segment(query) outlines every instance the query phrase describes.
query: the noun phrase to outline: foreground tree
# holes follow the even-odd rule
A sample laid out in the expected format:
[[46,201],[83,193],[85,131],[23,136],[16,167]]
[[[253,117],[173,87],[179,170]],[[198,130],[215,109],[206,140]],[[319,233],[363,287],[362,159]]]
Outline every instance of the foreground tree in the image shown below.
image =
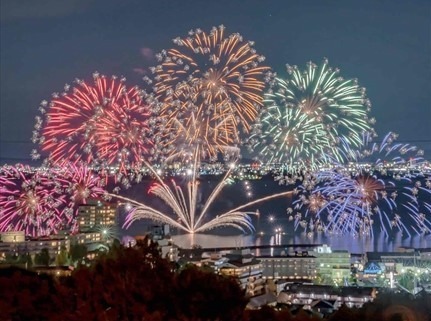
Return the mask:
[[195,267],[188,267],[180,272],[175,279],[175,294],[179,296],[175,299],[176,315],[182,320],[222,320],[231,321],[240,320],[247,302],[242,291],[235,280],[217,275],[212,272]]
[[[91,267],[80,267],[69,277],[62,279],[55,279],[17,268],[0,269],[0,320],[43,320],[58,321],[109,320],[182,321],[212,320],[217,321],[316,321],[320,318],[308,310],[300,310],[289,311],[289,306],[285,306],[280,312],[268,307],[253,311],[244,311],[246,303],[243,292],[238,285],[236,280],[216,275],[210,271],[192,266],[187,267],[177,272],[175,267],[168,261],[162,258],[156,244],[144,239],[133,248],[112,247],[111,251],[98,257]],[[344,320],[358,321],[379,320],[393,321],[398,320],[426,321],[431,313],[431,296],[424,294],[413,299],[409,295],[389,294],[380,294],[374,302],[365,304],[362,309],[350,309],[344,306],[326,319],[331,321]]]
[[82,244],[76,244],[78,243],[74,244],[71,244],[69,252],[69,255],[71,260],[76,266],[79,265],[80,265],[81,261],[86,257],[87,253],[87,249],[86,245]]
[[60,251],[61,252],[57,254],[55,260],[55,264],[58,266],[64,266],[68,264],[69,262],[67,250],[65,246],[62,246]]
[[235,280],[222,277],[193,267],[185,269],[178,274],[175,273],[175,267],[168,261],[162,258],[156,244],[144,239],[133,248],[113,247],[110,252],[98,258],[97,262],[90,268],[82,267],[77,270],[71,278],[65,279],[61,286],[61,291],[64,302],[67,302],[61,316],[63,320],[185,320],[227,320],[231,321],[240,320],[246,303],[243,293]]
[[51,258],[50,257],[49,252],[47,248],[43,248],[40,252],[41,253],[36,254],[35,259],[35,263],[36,265],[45,266],[49,266]]
[[0,320],[14,320],[18,321],[31,320],[62,320],[56,317],[55,311],[61,311],[62,306],[58,305],[56,284],[51,277],[37,274],[33,272],[18,268],[14,267],[6,269],[0,269]]
[[133,320],[133,318],[140,320],[156,311],[161,311],[166,315],[169,311],[163,303],[171,297],[172,280],[173,276],[168,263],[160,258],[157,248],[151,243],[140,242],[135,248],[115,248],[106,255],[101,255],[93,266],[79,268],[65,284],[66,290],[66,296],[70,297],[70,310],[65,311],[65,320],[89,320],[101,318],[105,320]]

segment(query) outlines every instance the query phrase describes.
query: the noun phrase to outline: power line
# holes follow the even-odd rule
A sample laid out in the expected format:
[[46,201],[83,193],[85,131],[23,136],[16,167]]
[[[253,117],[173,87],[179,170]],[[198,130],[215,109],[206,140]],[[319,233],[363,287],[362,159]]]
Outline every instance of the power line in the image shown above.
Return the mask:
[[[431,139],[415,139],[413,140],[395,140],[396,143],[407,143],[420,142],[418,143],[425,142],[431,142]],[[4,140],[0,139],[0,142],[7,143],[22,143],[35,144],[30,141],[24,140]],[[371,142],[380,143],[383,141],[381,140],[374,140]]]

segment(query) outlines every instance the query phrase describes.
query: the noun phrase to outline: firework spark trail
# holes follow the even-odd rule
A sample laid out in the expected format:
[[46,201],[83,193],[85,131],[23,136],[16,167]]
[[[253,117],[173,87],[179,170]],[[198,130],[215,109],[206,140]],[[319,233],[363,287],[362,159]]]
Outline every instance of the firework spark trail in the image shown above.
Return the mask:
[[409,215],[414,221],[417,227],[413,227],[418,234],[427,233],[431,233],[431,202],[429,201],[431,198],[431,179],[425,179],[425,184],[424,186],[420,180],[416,180],[413,186],[411,188],[410,186],[406,187],[403,193],[408,199],[407,204],[403,204]]
[[[406,143],[394,143],[398,137],[398,134],[390,132],[384,136],[384,138],[380,144],[373,142],[373,137],[369,134],[364,134],[363,139],[363,147],[354,151],[348,160],[359,162],[362,161],[372,161],[375,167],[382,167],[385,162],[392,162],[396,164],[403,164],[414,163],[419,165],[424,163],[424,151],[413,145]],[[397,154],[393,156],[394,153]]]
[[95,199],[102,198],[106,199],[107,193],[105,189],[104,190],[105,183],[102,176],[92,170],[87,166],[82,165],[78,166],[76,164],[64,161],[60,164],[48,169],[47,172],[52,174],[51,178],[57,186],[61,194],[66,196],[67,208],[63,211],[68,219],[68,224],[72,232],[76,232],[78,228],[78,222],[76,218],[78,214],[78,206],[81,204],[86,204],[88,199]]
[[199,226],[199,224],[210,206],[214,201],[224,187],[226,183],[227,178],[230,176],[232,169],[230,168],[225,175],[222,180],[220,184],[218,184],[209,197],[205,203],[200,215],[196,224],[196,226]]
[[94,172],[87,166],[77,166],[76,164],[68,162],[62,162],[62,163],[49,169],[49,171],[55,175],[55,179],[61,189],[69,195],[70,203],[73,204],[81,203],[85,204],[87,200],[92,198],[94,199],[100,197],[106,193],[104,189],[104,182],[99,174]]
[[189,119],[190,123],[185,126],[184,121],[177,119],[172,120],[176,133],[165,141],[168,146],[176,146],[168,152],[164,147],[163,151],[167,154],[163,162],[168,163],[174,160],[179,159],[186,161],[191,161],[193,157],[192,155],[194,150],[198,149],[203,158],[209,158],[214,161],[219,152],[227,156],[224,158],[235,158],[239,153],[239,149],[234,141],[226,138],[236,131],[231,120],[227,118],[221,121],[210,130],[205,124],[205,120],[197,117],[192,113]]
[[149,193],[158,197],[164,201],[174,212],[179,221],[174,220],[170,216],[147,205],[119,195],[111,194],[110,195],[134,205],[133,209],[129,211],[124,225],[127,229],[134,221],[145,218],[165,223],[190,233],[194,233],[201,232],[222,226],[230,226],[244,231],[244,229],[253,230],[253,226],[248,214],[254,214],[254,212],[245,212],[240,210],[249,206],[275,198],[291,194],[292,191],[276,194],[259,199],[240,206],[219,215],[207,222],[203,222],[208,210],[220,194],[227,181],[233,168],[230,168],[217,185],[203,205],[202,209],[198,215],[197,214],[199,183],[197,179],[198,168],[200,156],[198,148],[194,154],[194,160],[192,176],[187,183],[187,197],[181,188],[172,180],[172,187],[165,183],[155,169],[148,164],[146,164],[155,177],[157,182],[149,189]]
[[[419,167],[423,162],[423,152],[415,147],[408,144],[393,143],[398,136],[393,133],[388,133],[380,144],[373,143],[369,134],[363,136],[363,147],[351,154],[352,159],[356,164],[353,169],[343,164],[333,169],[318,172],[296,190],[300,197],[294,201],[294,208],[298,211],[295,215],[290,215],[289,220],[294,222],[296,228],[301,227],[311,232],[315,230],[333,233],[372,234],[376,216],[382,230],[387,236],[389,230],[395,228],[409,235],[413,231],[429,232],[431,225],[428,217],[426,197],[416,197],[420,190],[425,195],[431,183],[426,183],[424,188],[419,180],[412,186],[413,181],[409,176],[409,166],[413,162]],[[408,224],[398,213],[401,208],[405,208],[415,225]],[[370,167],[364,167],[357,162],[369,161],[373,159]],[[317,198],[321,199],[320,203],[312,203]],[[388,165],[394,166],[390,170],[386,169]],[[405,198],[399,197],[400,192]],[[393,182],[388,175],[392,175]],[[377,171],[377,176],[372,172]]]
[[[160,212],[144,204],[133,202],[133,204],[140,204],[130,212],[126,220],[125,226],[130,226],[133,221],[142,218],[147,218],[163,222],[183,230],[189,233],[195,233],[203,230],[199,225],[207,209],[220,192],[225,183],[222,179],[212,194],[212,196],[205,205],[205,210],[200,213],[197,221],[195,221],[198,190],[199,184],[195,177],[187,183],[188,203],[182,189],[173,182],[173,188],[170,188],[160,177],[153,168],[152,171],[159,183],[151,187],[149,192],[163,199],[168,206],[173,209],[182,224],[178,223],[167,215]],[[212,220],[213,224],[206,224],[207,229],[227,225],[235,227],[242,230],[245,228],[252,230],[253,227],[246,213],[241,213],[237,212],[230,215],[223,215],[216,218],[217,224]],[[122,196],[121,199],[126,200]]]
[[5,231],[16,230],[25,231],[27,235],[45,235],[57,230],[64,224],[64,214],[61,209],[66,205],[65,196],[60,193],[49,177],[43,175],[39,172],[32,172],[32,168],[21,165],[8,167],[4,166],[1,168],[0,183],[0,230]]
[[368,117],[371,105],[365,94],[365,89],[359,87],[355,80],[345,80],[338,76],[339,70],[330,68],[326,59],[320,67],[310,61],[306,70],[302,71],[295,66],[288,66],[288,79],[276,78],[274,85],[265,95],[264,103],[266,107],[262,111],[247,144],[250,149],[259,151],[260,155],[269,162],[284,163],[288,164],[288,171],[292,173],[304,168],[313,170],[322,165],[346,159],[352,153],[351,149],[362,146],[362,134],[366,132],[373,133],[372,125],[375,120]]
[[128,215],[124,224],[123,227],[128,228],[133,222],[142,218],[146,218],[157,221],[165,223],[174,227],[176,227],[187,232],[189,231],[188,227],[181,224],[171,218],[165,214],[161,212],[156,210],[151,207],[137,201],[120,195],[114,194],[109,194],[109,196],[119,199],[131,204],[132,204],[136,207],[129,211]]
[[169,155],[173,154],[180,155],[179,150],[195,149],[195,143],[200,145],[202,156],[214,160],[220,151],[224,152],[227,147],[235,146],[240,142],[239,131],[248,132],[251,124],[255,119],[262,104],[262,94],[266,84],[271,78],[268,67],[258,65],[265,60],[254,51],[252,42],[243,42],[242,36],[238,34],[225,35],[223,25],[207,33],[199,29],[190,31],[187,38],[175,38],[173,43],[179,47],[163,51],[156,56],[160,64],[150,69],[153,74],[152,78],[143,77],[148,84],[153,84],[154,94],[149,96],[149,103],[156,106],[160,111],[160,118],[163,124],[164,130],[161,134],[164,152]]
[[49,235],[61,229],[68,227],[74,232],[76,228],[76,218],[78,205],[86,202],[87,198],[96,198],[104,195],[100,177],[87,168],[81,167],[68,163],[62,163],[60,167],[34,169],[28,166],[19,165],[11,166],[4,166],[0,168],[0,231],[14,230],[25,231],[26,235],[37,236]]
[[[258,199],[259,200],[252,201],[237,207],[236,208],[218,216],[214,219],[204,224],[198,228],[196,232],[204,231],[212,229],[221,225],[220,223],[223,219],[232,217],[233,216],[240,218],[243,214],[251,215],[255,215],[255,212],[245,212],[239,211],[248,207],[271,199],[289,195],[291,195],[293,191],[287,191],[289,192],[284,192],[272,195]],[[254,230],[254,229],[250,221],[250,230]],[[234,225],[228,224],[234,227]]]
[[[150,152],[153,148],[153,143],[150,138],[153,132],[149,126],[153,121],[150,107],[144,102],[142,91],[136,87],[126,88],[125,78],[118,79],[114,75],[111,79],[94,72],[94,81],[91,85],[81,80],[76,80],[76,86],[71,89],[70,85],[65,85],[65,92],[61,94],[54,93],[52,102],[43,101],[39,109],[45,119],[37,115],[32,141],[41,145],[42,153],[47,153],[49,162],[56,164],[67,161],[105,167],[118,165],[120,172],[125,172],[127,168],[141,165],[142,159],[146,157],[151,158]],[[39,158],[40,154],[36,150],[32,150],[32,158]]]
[[[334,195],[336,199],[328,201],[323,209],[335,213],[332,220],[329,221],[325,228],[335,233],[350,233],[354,234],[356,232],[373,234],[372,226],[374,213],[380,218],[381,227],[385,231],[393,226],[395,226],[407,232],[408,231],[404,224],[396,219],[396,204],[393,199],[386,197],[386,190],[390,187],[382,180],[371,176],[361,175],[353,177],[343,175],[339,180],[335,179],[327,184],[320,192],[325,195]],[[371,206],[375,206],[374,210]]]

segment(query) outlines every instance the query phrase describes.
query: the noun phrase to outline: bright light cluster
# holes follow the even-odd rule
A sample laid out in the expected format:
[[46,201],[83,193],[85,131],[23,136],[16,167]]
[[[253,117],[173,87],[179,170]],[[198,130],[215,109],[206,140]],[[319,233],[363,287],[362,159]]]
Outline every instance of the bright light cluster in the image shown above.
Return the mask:
[[[73,85],[66,85],[63,93],[54,93],[51,102],[43,101],[39,109],[42,115],[37,117],[32,140],[41,147],[32,151],[32,158],[45,157],[46,170],[31,172],[20,167],[4,167],[1,172],[0,223],[1,230],[24,229],[30,234],[45,235],[66,225],[73,227],[76,204],[91,197],[112,196],[125,200],[131,206],[126,223],[127,227],[137,219],[149,219],[166,223],[192,234],[221,226],[231,226],[243,230],[252,230],[251,218],[245,208],[291,192],[257,199],[213,218],[208,215],[210,207],[218,198],[222,189],[228,182],[252,178],[236,168],[241,146],[245,145],[253,152],[258,152],[257,161],[270,171],[276,166],[275,176],[280,184],[302,184],[293,191],[299,194],[288,214],[295,227],[302,227],[308,231],[324,231],[334,233],[371,234],[373,224],[378,221],[384,231],[395,228],[405,231],[430,232],[429,218],[431,206],[425,199],[430,193],[429,181],[412,174],[409,164],[421,162],[422,152],[407,144],[394,144],[395,134],[389,133],[380,144],[372,143],[374,119],[369,116],[371,106],[364,89],[353,79],[342,78],[338,69],[330,67],[326,59],[319,65],[310,62],[304,70],[288,65],[286,77],[278,76],[263,64],[265,57],[256,52],[253,41],[245,41],[239,33],[227,34],[223,25],[206,32],[200,29],[191,30],[187,37],[174,39],[175,46],[156,55],[158,62],[144,78],[146,91],[125,85],[125,78],[107,77],[95,72],[92,81],[76,80]],[[119,195],[121,188],[117,185],[110,196],[103,192],[103,185],[113,176],[115,183],[127,188],[134,182],[140,183],[145,175],[151,175],[155,182],[149,193],[163,200],[175,213],[176,218]],[[207,171],[228,173],[204,203],[198,197],[200,172]],[[162,181],[167,172],[182,175],[186,186]],[[213,163],[221,157],[234,167],[204,169],[203,162]],[[411,222],[404,222],[397,211],[401,206],[408,211]],[[251,185],[245,180],[244,187],[247,197],[253,198]],[[372,158],[372,169],[360,164]],[[406,184],[398,191],[396,179]]]
[[63,163],[60,167],[36,170],[27,166],[22,165],[10,166],[6,165],[0,168],[0,231],[24,230],[27,235],[38,236],[49,235],[63,229],[68,228],[74,231],[76,227],[77,206],[86,202],[87,199],[101,197],[105,195],[101,178],[87,168],[79,167],[69,163]]
[[365,88],[360,88],[356,81],[342,78],[339,74],[339,70],[331,68],[326,60],[319,66],[309,61],[306,69],[302,70],[295,66],[287,66],[288,74],[286,78],[277,77],[273,86],[265,95],[265,107],[260,114],[259,120],[254,126],[254,130],[248,143],[251,148],[258,151],[262,157],[270,162],[286,163],[289,171],[294,173],[300,169],[315,169],[323,164],[343,161],[350,153],[352,148],[356,148],[362,145],[362,133],[373,132],[372,125],[375,121],[368,116],[371,105],[365,94]]
[[[110,78],[98,73],[93,73],[93,83],[77,79],[74,88],[67,84],[63,93],[54,93],[51,103],[43,100],[39,109],[43,116],[37,116],[32,140],[40,144],[42,153],[47,154],[49,162],[57,164],[65,160],[75,163],[82,163],[93,166],[106,167],[116,164],[122,172],[131,167],[138,167],[142,165],[142,160],[151,157],[151,149],[154,144],[151,138],[153,131],[150,127],[152,121],[150,109],[143,100],[143,92],[137,87],[126,87],[124,78],[119,79],[114,76]],[[36,158],[41,157],[38,152],[34,151],[31,157]]]
[[[294,203],[295,213],[292,208],[289,215],[289,220],[294,222],[296,228],[300,227],[310,233],[318,231],[337,234],[372,235],[374,230],[373,226],[377,224],[386,235],[392,230],[399,230],[411,236],[411,232],[420,233],[431,233],[431,222],[429,218],[431,206],[429,199],[431,183],[422,176],[413,172],[423,161],[422,152],[415,147],[408,144],[394,143],[397,135],[393,133],[389,133],[380,144],[370,142],[368,134],[364,138],[364,148],[356,152],[356,161],[348,165],[339,166],[329,170],[317,172],[296,190],[298,196]],[[403,218],[400,214],[401,210],[407,212]],[[369,162],[363,163],[364,159]]]
[[260,65],[266,58],[256,53],[252,41],[246,42],[239,33],[226,35],[224,26],[213,27],[209,33],[198,29],[190,31],[188,37],[174,39],[175,48],[164,50],[156,56],[160,64],[151,68],[152,76],[143,78],[153,85],[152,103],[157,105],[163,125],[162,133],[165,153],[169,156],[182,159],[187,158],[196,148],[203,158],[215,160],[218,153],[237,155],[237,148],[241,139],[239,135],[240,131],[248,133],[263,104],[263,92],[266,83],[272,77],[268,67]]

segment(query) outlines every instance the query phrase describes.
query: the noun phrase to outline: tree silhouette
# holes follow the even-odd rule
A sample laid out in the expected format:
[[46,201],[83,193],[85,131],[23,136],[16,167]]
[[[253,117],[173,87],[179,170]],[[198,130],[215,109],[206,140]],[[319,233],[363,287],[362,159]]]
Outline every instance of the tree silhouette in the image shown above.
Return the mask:
[[84,244],[80,244],[74,243],[76,244],[71,244],[69,252],[71,261],[76,265],[80,265],[78,263],[80,262],[86,257],[87,253],[87,248]]
[[33,267],[33,261],[32,257],[28,252],[25,256],[25,260],[26,268],[28,268],[28,269]]
[[58,253],[55,259],[55,264],[58,266],[65,266],[68,262],[68,255],[67,250],[65,246],[62,246],[60,252],[61,253]]
[[244,309],[247,302],[244,297],[244,293],[239,287],[236,280],[220,276],[206,270],[192,266],[182,270],[176,277],[175,295],[178,295],[175,301],[177,313],[181,320],[224,320],[231,321],[240,320]]
[[360,316],[360,313],[355,309],[351,309],[347,307],[347,306],[343,304],[329,319],[329,321],[343,321],[347,320],[352,321],[360,321],[365,320],[363,316]]
[[35,257],[35,263],[36,265],[49,266],[51,257],[50,259],[49,251],[47,248],[43,248]]
[[50,276],[39,276],[33,272],[17,268],[11,268],[7,269],[0,269],[0,320],[55,320],[54,315],[55,310],[61,310],[61,306],[55,305],[55,296],[56,294],[55,283]]
[[[172,263],[162,258],[157,245],[146,238],[133,248],[125,248],[119,245],[112,246],[110,251],[99,256],[90,267],[83,266],[76,269],[70,277],[55,279],[49,276],[37,274],[27,270],[13,267],[0,269],[0,320],[52,320],[58,321],[109,320],[184,321],[212,320],[223,321],[312,321],[323,320],[311,312],[301,309],[290,312],[288,306],[278,307],[279,311],[267,306],[255,311],[244,310],[247,301],[236,280],[217,275],[206,269],[188,266],[178,271]],[[402,320],[428,321],[431,314],[431,295],[424,293],[413,299],[408,295],[389,293],[380,293],[377,299],[366,304],[361,309],[353,309],[343,306],[325,320],[331,321],[344,320],[354,321],[385,320],[389,321]],[[47,250],[37,254],[37,260],[46,262]]]

